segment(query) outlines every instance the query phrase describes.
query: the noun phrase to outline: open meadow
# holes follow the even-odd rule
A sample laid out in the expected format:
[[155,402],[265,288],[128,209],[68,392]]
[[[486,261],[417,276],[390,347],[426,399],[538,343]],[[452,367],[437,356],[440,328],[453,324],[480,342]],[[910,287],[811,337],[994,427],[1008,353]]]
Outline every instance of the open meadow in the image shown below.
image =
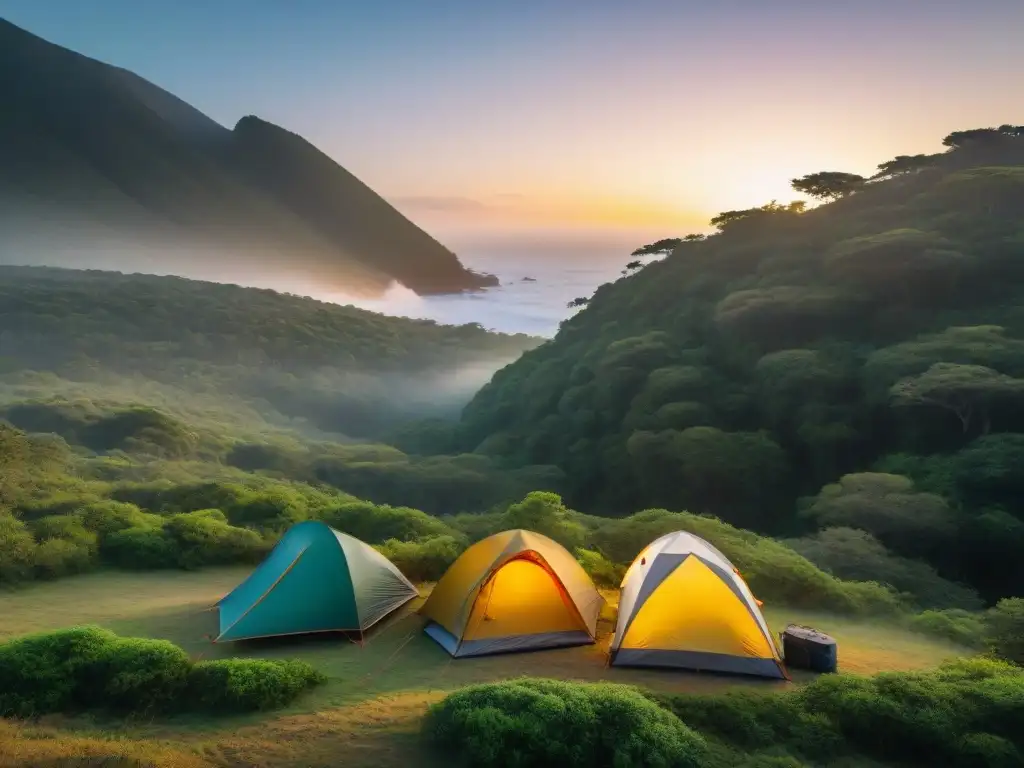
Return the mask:
[[[284,710],[268,714],[235,716],[213,720],[188,716],[149,721],[124,722],[101,719],[50,717],[31,729],[7,723],[0,732],[0,766],[59,765],[45,760],[82,750],[100,755],[135,755],[159,765],[204,766],[349,766],[430,765],[418,742],[419,722],[428,705],[461,686],[528,675],[582,681],[604,681],[635,684],[654,691],[713,693],[736,687],[776,690],[808,680],[812,675],[795,673],[793,683],[689,672],[610,668],[605,661],[615,615],[616,591],[604,591],[609,602],[599,625],[599,642],[594,646],[454,660],[422,632],[423,619],[414,612],[423,600],[415,600],[368,634],[363,643],[341,635],[323,635],[244,643],[213,644],[209,639],[218,626],[214,603],[244,578],[249,569],[233,567],[191,572],[99,572],[0,594],[0,639],[80,624],[99,624],[122,635],[169,639],[201,659],[241,656],[304,659],[326,674],[329,681]],[[812,624],[837,638],[841,671],[860,673],[927,668],[973,651],[879,623],[766,606],[766,617],[776,632],[791,622]],[[427,595],[430,584],[421,586],[421,594]]]

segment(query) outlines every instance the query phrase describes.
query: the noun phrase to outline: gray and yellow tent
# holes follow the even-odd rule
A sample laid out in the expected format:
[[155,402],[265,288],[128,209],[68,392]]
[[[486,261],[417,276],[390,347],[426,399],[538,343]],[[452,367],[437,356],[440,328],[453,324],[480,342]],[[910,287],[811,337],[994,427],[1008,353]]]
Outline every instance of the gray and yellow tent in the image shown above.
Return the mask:
[[365,631],[387,615],[418,595],[418,591],[393,563],[370,546],[321,522],[307,521],[291,527],[260,566],[243,582],[219,602],[220,631],[216,642],[282,635],[332,631]]
[[511,530],[496,534],[475,544],[465,551],[440,579],[419,613],[431,620],[424,631],[455,657],[460,657],[594,643],[597,620],[604,601],[587,574],[571,554],[556,542],[540,534],[522,530]]
[[612,665],[672,667],[786,678],[781,655],[751,591],[730,561],[718,550],[703,539],[685,532],[676,532],[660,537],[638,555],[623,578],[616,629],[610,647]]

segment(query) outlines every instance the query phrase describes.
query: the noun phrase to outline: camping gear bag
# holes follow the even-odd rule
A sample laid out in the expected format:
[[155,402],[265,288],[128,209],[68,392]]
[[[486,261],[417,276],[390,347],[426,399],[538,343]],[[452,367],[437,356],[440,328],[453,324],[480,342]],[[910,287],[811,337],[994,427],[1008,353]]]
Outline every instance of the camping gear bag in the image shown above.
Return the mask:
[[837,671],[837,645],[832,637],[810,627],[790,624],[780,635],[786,667],[809,670],[821,673],[832,673]]

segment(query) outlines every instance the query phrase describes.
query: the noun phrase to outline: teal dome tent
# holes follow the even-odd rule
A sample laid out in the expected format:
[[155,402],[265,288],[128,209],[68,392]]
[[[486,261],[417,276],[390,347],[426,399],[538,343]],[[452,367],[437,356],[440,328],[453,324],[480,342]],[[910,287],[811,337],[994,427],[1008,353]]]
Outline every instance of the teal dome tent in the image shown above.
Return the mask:
[[362,633],[393,611],[418,596],[418,591],[391,561],[362,541],[337,531],[322,522],[307,520],[290,528],[259,567],[245,581],[218,602],[220,629],[215,642],[294,634],[333,631],[356,631]]

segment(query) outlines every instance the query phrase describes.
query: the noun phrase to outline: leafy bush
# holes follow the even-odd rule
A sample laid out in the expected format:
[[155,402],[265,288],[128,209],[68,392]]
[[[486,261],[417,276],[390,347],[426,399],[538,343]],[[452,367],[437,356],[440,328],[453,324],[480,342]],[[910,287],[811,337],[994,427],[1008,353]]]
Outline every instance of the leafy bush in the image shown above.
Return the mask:
[[510,505],[501,517],[500,527],[505,530],[521,528],[542,534],[561,544],[571,551],[583,544],[587,531],[581,524],[574,520],[558,495],[550,492],[536,491],[528,494],[521,502]]
[[164,533],[174,543],[177,563],[181,568],[194,568],[210,565],[224,565],[258,561],[267,552],[267,547],[261,536],[254,531],[230,526],[218,510],[201,510],[191,513],[174,515],[168,519],[164,526]]
[[84,707],[89,696],[94,694],[98,668],[116,637],[112,632],[94,627],[83,627],[32,635],[0,644],[0,716],[28,717],[50,712],[65,711]]
[[174,567],[177,562],[177,549],[174,542],[166,536],[162,527],[145,525],[132,527],[114,532],[104,539],[101,546],[101,551],[107,560],[116,566],[133,569],[157,569]]
[[1019,726],[1024,700],[1024,670],[1001,662],[975,659],[952,662],[929,672],[879,674],[871,678],[848,675],[822,676],[805,686],[776,695],[747,690],[718,695],[654,694],[650,695],[694,729],[745,752],[761,750],[768,746],[824,764],[834,764],[839,757],[864,756],[905,765],[961,767],[1019,765],[1024,756],[1024,733]]
[[951,663],[935,672],[881,674],[871,678],[840,676],[820,678],[797,693],[808,711],[820,713],[835,723],[849,743],[860,751],[888,760],[903,760],[919,764],[961,766],[975,765],[970,737],[980,734],[1008,741],[1015,749],[1024,746],[1024,735],[1019,726],[1024,698],[1024,671],[999,663],[974,660]]
[[185,651],[168,641],[148,639],[114,637],[103,655],[102,662],[90,675],[100,683],[87,702],[92,706],[122,711],[170,711],[180,706],[179,698],[186,688],[191,662]]
[[226,506],[227,518],[233,525],[251,525],[265,527],[283,527],[308,519],[309,513],[307,506],[301,497],[281,490],[249,491]]
[[84,527],[102,537],[128,528],[159,524],[160,517],[146,513],[134,504],[109,500],[89,504],[79,510],[79,515]]
[[409,542],[391,539],[374,547],[396,565],[411,581],[437,581],[466,548],[465,539],[448,535],[441,535]]
[[416,509],[378,505],[367,502],[350,502],[328,509],[321,515],[321,519],[332,527],[369,543],[381,543],[391,539],[402,541],[410,541],[427,537],[451,535],[453,530],[441,520]]
[[193,663],[182,649],[167,641],[120,637],[109,630],[88,626],[31,635],[0,644],[0,716],[30,717],[53,712],[70,712],[92,709],[106,709],[119,712],[169,712],[199,710],[214,712],[264,709],[289,703],[305,690],[322,681],[323,677],[305,663],[256,660]]
[[1024,665],[1024,598],[1008,598],[1000,601],[987,612],[986,619],[988,630],[988,641],[994,653],[1005,660]]
[[519,679],[506,682],[472,686],[455,692],[430,708],[423,729],[430,744],[459,756],[468,764],[485,768],[498,768],[504,766],[552,765],[587,768],[644,766],[681,768],[702,766],[706,747],[704,739],[667,711],[632,688],[609,684],[582,685],[552,680]]
[[873,580],[891,586],[897,591],[911,594],[918,605],[925,608],[950,607],[975,610],[981,608],[983,604],[978,594],[969,588],[943,578],[933,567],[924,562],[895,555],[870,533],[853,528],[837,527],[822,530],[813,535],[784,542],[823,570],[841,579],[855,581]]
[[40,542],[35,549],[34,556],[35,572],[42,578],[54,578],[83,572],[89,570],[94,564],[93,550],[78,541],[59,538],[51,538]]
[[893,551],[912,556],[924,554],[953,539],[957,532],[955,512],[942,498],[934,494],[915,491],[913,480],[899,475],[866,472],[844,475],[837,483],[825,486],[803,512],[804,516],[814,519],[822,528],[833,527],[855,528],[869,532]]
[[36,543],[31,533],[22,521],[0,510],[0,585],[10,584],[30,578],[35,557]]
[[278,661],[255,659],[228,659],[200,662],[194,665],[188,679],[189,699],[202,710],[241,712],[273,709],[288,704],[306,690],[326,681],[324,676],[307,663],[299,661]]
[[34,521],[30,527],[38,543],[34,558],[37,573],[48,578],[57,577],[85,571],[93,567],[97,550],[97,534],[85,528],[80,518],[75,515],[49,515]]
[[944,610],[928,610],[911,617],[908,622],[908,628],[915,632],[948,640],[967,647],[978,647],[984,644],[986,635],[986,626],[983,615],[960,609],[948,609]]
[[616,587],[620,585],[626,570],[626,566],[611,562],[598,552],[581,548],[577,548],[574,553],[577,560],[595,583],[597,586]]

